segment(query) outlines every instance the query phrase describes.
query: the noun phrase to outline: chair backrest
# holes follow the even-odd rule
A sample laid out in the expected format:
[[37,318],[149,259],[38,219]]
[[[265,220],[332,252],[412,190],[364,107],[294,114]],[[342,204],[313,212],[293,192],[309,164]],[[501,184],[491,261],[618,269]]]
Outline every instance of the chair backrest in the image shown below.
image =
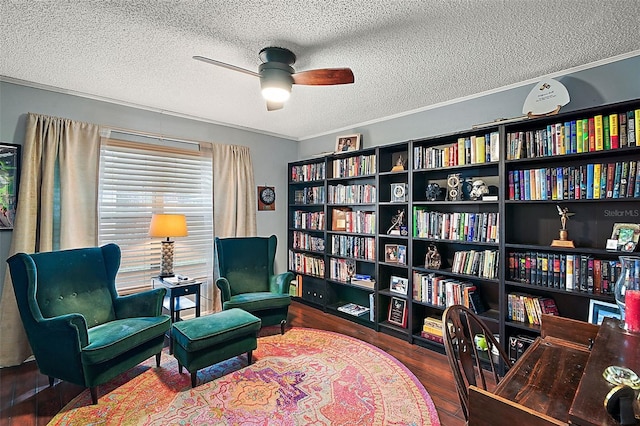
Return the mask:
[[277,241],[275,234],[268,237],[254,237],[216,238],[215,242],[220,276],[226,278],[229,282],[232,296],[237,294],[268,291],[270,287],[270,278],[274,273],[274,264]]
[[[117,295],[115,287],[115,279],[120,263],[120,248],[113,243],[100,247],[83,248],[31,254],[19,253],[8,259],[13,284],[19,308],[24,322],[26,314],[36,319],[40,317],[49,318],[72,313],[77,313],[83,315],[89,328],[115,319],[113,301]],[[28,329],[28,320],[24,329]]]
[[[488,384],[497,384],[501,378],[500,374],[501,368],[508,369],[511,365],[508,356],[486,324],[474,313],[463,305],[454,305],[447,308],[443,315],[443,335],[446,354],[455,380],[458,393],[465,418],[468,419],[469,405],[468,389],[471,384],[487,391],[487,380],[485,376],[490,373],[493,380]],[[485,338],[476,344],[475,339],[476,335],[481,335]],[[484,346],[487,350],[478,350],[478,345]]]

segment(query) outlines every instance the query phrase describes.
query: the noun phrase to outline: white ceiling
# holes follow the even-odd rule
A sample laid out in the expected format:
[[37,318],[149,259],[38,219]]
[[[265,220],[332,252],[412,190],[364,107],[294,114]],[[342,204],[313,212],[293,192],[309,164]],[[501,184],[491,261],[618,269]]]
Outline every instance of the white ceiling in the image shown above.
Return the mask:
[[[66,91],[184,115],[296,139],[303,139],[513,84],[640,49],[640,0],[629,0],[183,0],[109,1],[87,0],[0,0],[0,75],[7,80],[22,80]],[[259,50],[269,45],[289,48],[299,57],[294,67],[297,71],[329,67],[350,67],[355,75],[355,85],[302,87],[294,84],[291,99],[282,110],[267,112],[260,94],[258,78],[193,60],[192,55],[202,55],[257,72]]]

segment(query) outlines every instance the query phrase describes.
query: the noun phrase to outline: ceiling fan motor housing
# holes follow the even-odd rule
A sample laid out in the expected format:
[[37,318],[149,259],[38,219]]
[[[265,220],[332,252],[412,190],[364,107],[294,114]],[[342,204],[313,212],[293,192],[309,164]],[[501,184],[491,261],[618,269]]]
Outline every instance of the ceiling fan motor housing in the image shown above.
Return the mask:
[[277,87],[286,90],[290,92],[293,84],[293,79],[292,75],[294,71],[292,67],[284,63],[274,62],[267,62],[259,65],[259,71],[262,90],[267,87]]

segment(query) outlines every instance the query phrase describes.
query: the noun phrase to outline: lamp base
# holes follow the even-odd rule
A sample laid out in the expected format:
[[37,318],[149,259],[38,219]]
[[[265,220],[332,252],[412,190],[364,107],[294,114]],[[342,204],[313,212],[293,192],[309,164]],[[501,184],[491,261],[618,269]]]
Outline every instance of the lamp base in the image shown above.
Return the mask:
[[169,277],[174,276],[173,268],[174,246],[174,242],[168,240],[166,241],[162,241],[161,262],[161,268],[160,277]]

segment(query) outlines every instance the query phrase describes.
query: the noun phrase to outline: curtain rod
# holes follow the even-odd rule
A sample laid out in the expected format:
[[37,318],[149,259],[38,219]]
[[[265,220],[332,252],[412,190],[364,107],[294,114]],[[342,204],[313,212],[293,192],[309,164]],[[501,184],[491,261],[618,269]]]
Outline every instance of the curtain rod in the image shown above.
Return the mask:
[[162,134],[129,129],[111,126],[101,126],[102,128],[111,132],[121,133],[135,136],[139,136],[158,139],[191,144],[198,145],[205,144],[210,145],[214,144],[212,142],[202,141],[190,139],[186,139],[168,136]]

